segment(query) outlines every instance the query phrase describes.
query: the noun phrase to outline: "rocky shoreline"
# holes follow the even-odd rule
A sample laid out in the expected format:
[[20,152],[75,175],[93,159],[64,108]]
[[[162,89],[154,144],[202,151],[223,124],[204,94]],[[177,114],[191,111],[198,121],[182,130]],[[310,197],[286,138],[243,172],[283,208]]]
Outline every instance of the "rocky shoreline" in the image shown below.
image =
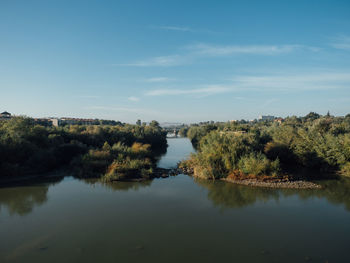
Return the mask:
[[177,168],[156,168],[153,173],[152,178],[166,178],[170,176],[175,176],[183,173],[183,171],[181,169]]
[[[276,188],[300,189],[318,189],[322,188],[322,186],[315,183],[309,181],[299,180],[283,179],[273,180],[263,181],[255,179],[242,179],[223,178],[220,180],[227,182],[242,185],[250,186],[255,187]],[[187,168],[180,169],[181,173],[188,174],[193,176],[195,174],[193,169],[187,167]]]
[[[276,188],[302,189],[319,189],[323,187],[315,183],[307,181],[299,180],[288,180],[262,181],[255,179],[237,179],[223,178],[219,180],[231,183],[255,187]],[[157,167],[150,178],[132,178],[120,180],[115,181],[131,181],[135,182],[139,181],[143,181],[156,178],[167,178],[171,176],[176,176],[180,174],[185,174],[193,176],[193,170],[189,169],[173,168],[161,168]],[[29,182],[41,178],[54,177],[58,175],[62,177],[62,171],[57,171],[49,174],[12,178],[7,178],[7,180],[0,180],[0,186],[21,182]]]
[[301,189],[318,189],[322,188],[322,186],[314,183],[312,182],[300,180],[292,181],[260,181],[252,179],[232,180],[234,179],[223,178],[222,181],[243,185],[256,187],[277,188]]
[[176,176],[183,173],[183,172],[181,169],[177,168],[162,168],[156,167],[158,168],[155,168],[152,174],[149,178],[138,177],[136,178],[131,178],[115,180],[116,181],[124,181],[137,182],[151,180],[157,178],[167,178],[171,176]]

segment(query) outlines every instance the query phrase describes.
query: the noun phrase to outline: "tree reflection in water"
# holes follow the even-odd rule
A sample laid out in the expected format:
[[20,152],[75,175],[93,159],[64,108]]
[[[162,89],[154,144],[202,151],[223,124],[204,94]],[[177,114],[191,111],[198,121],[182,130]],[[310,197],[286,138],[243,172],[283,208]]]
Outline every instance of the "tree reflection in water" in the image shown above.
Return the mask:
[[266,202],[272,200],[278,201],[281,197],[286,197],[294,195],[297,195],[300,199],[305,200],[312,198],[324,198],[333,204],[345,205],[346,210],[350,211],[350,179],[346,178],[342,178],[338,180],[332,180],[320,182],[323,187],[322,189],[279,189],[255,187],[244,186],[220,181],[214,181],[195,179],[195,183],[207,189],[208,189],[208,199],[212,201],[217,206],[224,208],[237,208],[255,204],[257,202]]
[[79,179],[82,181],[86,183],[91,185],[100,184],[107,188],[108,189],[110,189],[114,191],[124,191],[135,190],[135,191],[141,188],[148,187],[152,185],[153,180],[138,181],[132,182],[134,181],[126,181],[106,182],[101,182],[100,180],[96,179]]
[[[39,206],[47,202],[47,195],[49,187],[50,187],[62,181],[64,177],[50,177],[52,178],[41,179],[35,182],[31,181],[26,184],[7,185],[3,187],[0,187],[0,214],[6,208],[10,215],[18,214],[22,216],[31,213],[35,206]],[[125,182],[105,183],[101,183],[105,187],[114,191],[120,191],[137,190],[144,187],[149,187],[152,183],[151,179],[146,181],[136,182]],[[88,184],[95,184],[100,183],[97,179],[82,179],[80,180]]]
[[30,184],[23,184],[23,183],[4,187],[0,187],[0,213],[6,208],[10,215],[18,214],[22,216],[31,213],[35,206],[39,206],[47,202],[47,195],[49,187],[58,183],[64,178],[62,177],[52,177],[44,179],[36,182],[31,181]]
[[[239,208],[254,204],[257,202],[266,202],[272,200],[278,201],[282,197],[287,197],[296,195],[302,200],[306,200],[312,198],[324,198],[333,204],[342,205],[350,212],[350,179],[343,178],[339,180],[334,180],[319,182],[324,187],[321,189],[313,189],[309,190],[299,189],[272,189],[268,188],[252,187],[237,185],[220,181],[214,181],[194,179],[195,184],[208,189],[208,199],[212,201],[215,205],[224,208]],[[47,202],[47,195],[49,187],[59,183],[64,177],[45,178],[45,181],[35,182],[31,182],[30,185],[20,185],[0,187],[0,213],[6,208],[10,215],[18,214],[22,216],[30,213],[35,206],[39,206]],[[126,182],[104,183],[103,186],[114,191],[121,191],[138,190],[138,189],[151,186],[152,180],[137,182]],[[102,184],[95,179],[84,179],[82,181],[88,184]]]

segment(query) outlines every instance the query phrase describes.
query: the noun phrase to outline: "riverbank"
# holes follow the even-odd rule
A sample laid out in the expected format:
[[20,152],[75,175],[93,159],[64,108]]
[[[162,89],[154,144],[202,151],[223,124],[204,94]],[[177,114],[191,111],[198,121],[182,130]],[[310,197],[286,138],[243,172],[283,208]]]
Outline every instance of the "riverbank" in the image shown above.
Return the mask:
[[[0,187],[6,187],[10,185],[13,185],[21,183],[25,184],[26,183],[32,183],[36,181],[41,181],[46,179],[58,177],[62,178],[66,176],[75,176],[70,170],[66,169],[61,169],[49,173],[35,174],[19,176],[15,176],[11,177],[10,176],[4,177],[0,177]],[[179,174],[183,173],[181,169],[175,168],[155,168],[152,174],[148,177],[123,178],[112,180],[116,182],[121,181],[128,182],[137,182],[151,180],[157,178],[167,178],[171,176],[175,176]],[[96,178],[100,178],[97,175]],[[89,178],[94,178],[93,176]]]
[[158,168],[154,168],[153,173],[148,177],[144,177],[126,178],[120,177],[109,181],[112,182],[119,182],[117,181],[124,182],[139,182],[143,181],[152,180],[156,178],[167,178],[171,176],[175,176],[183,173],[181,169],[177,168],[162,168],[156,167]]
[[254,179],[238,179],[240,180],[226,178],[222,178],[221,180],[227,182],[242,185],[257,187],[274,188],[296,189],[318,189],[322,188],[322,186],[314,183],[312,182],[300,180],[294,181],[261,181]]
[[71,176],[72,174],[66,169],[58,169],[60,170],[56,170],[49,173],[42,173],[25,175],[15,176],[10,176],[0,177],[0,188],[3,187],[8,187],[14,185],[23,184],[31,184],[35,182],[44,182],[47,178],[47,180],[51,180],[54,178],[63,178],[66,176]]
[[[275,188],[292,189],[320,189],[323,187],[320,185],[312,182],[301,180],[277,180],[263,181],[255,179],[242,179],[222,178],[220,180],[225,182],[255,187]],[[117,181],[134,181],[132,182],[151,180],[157,178],[167,178],[171,176],[176,176],[180,174],[186,174],[193,177],[193,173],[189,173],[189,171],[178,168],[174,168],[170,169],[166,168],[156,168],[154,172],[150,178],[140,178],[128,179],[114,180]]]
[[[259,180],[258,178],[240,177],[232,178],[228,177],[219,179],[219,180],[230,183],[255,187],[275,188],[296,189],[318,189],[322,188],[322,186],[312,182],[303,180],[292,180],[287,177],[283,178],[275,178],[267,179],[265,176],[265,180]],[[208,180],[209,179],[197,176],[193,168],[189,167],[182,167],[181,169],[182,173],[190,175],[196,177]]]
[[[220,180],[225,182],[255,187],[275,188],[294,189],[319,189],[323,187],[315,183],[307,181],[301,180],[275,180],[263,181],[251,178],[243,179],[222,178]],[[7,177],[0,178],[0,187],[4,187],[15,184],[22,183],[30,183],[48,178],[69,176],[73,176],[67,169],[61,169],[50,173],[30,175],[25,176]],[[124,179],[120,178],[112,181],[119,182],[117,181],[132,182],[138,182],[150,180],[157,178],[167,178],[171,176],[176,176],[180,174],[186,174],[190,176],[196,177],[191,169],[169,168],[162,168],[156,167],[151,176],[147,178],[140,177]]]

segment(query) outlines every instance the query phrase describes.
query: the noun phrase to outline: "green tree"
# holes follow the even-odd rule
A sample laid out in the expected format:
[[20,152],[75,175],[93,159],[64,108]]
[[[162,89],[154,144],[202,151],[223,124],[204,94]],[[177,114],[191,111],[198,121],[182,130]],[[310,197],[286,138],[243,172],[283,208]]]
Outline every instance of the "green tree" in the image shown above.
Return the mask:
[[160,127],[159,124],[156,120],[152,120],[150,124],[151,127]]

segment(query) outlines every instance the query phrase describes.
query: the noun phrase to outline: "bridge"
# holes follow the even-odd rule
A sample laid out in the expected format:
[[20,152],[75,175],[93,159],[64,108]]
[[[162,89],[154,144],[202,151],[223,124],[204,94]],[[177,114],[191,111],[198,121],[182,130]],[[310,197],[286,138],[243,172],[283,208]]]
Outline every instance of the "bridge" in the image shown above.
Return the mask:
[[176,128],[172,127],[168,127],[163,129],[167,132],[167,137],[172,138],[178,137],[179,136],[179,132],[180,128],[174,127]]

